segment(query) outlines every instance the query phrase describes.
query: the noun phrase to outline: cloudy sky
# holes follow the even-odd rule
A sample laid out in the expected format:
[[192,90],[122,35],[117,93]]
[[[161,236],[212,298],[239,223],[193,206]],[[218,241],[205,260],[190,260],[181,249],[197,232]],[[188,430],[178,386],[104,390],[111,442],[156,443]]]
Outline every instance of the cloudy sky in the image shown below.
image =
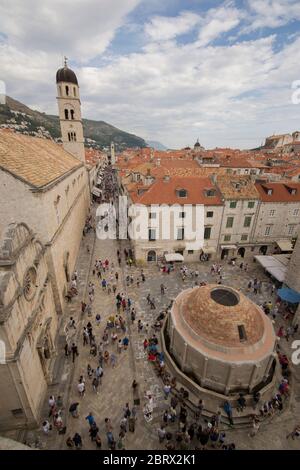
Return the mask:
[[194,144],[197,137],[206,148],[225,147],[253,148],[260,144],[267,134],[290,132],[300,128],[300,104],[292,104],[293,82],[300,79],[299,55],[300,49],[300,4],[299,0],[92,0],[0,0],[0,79],[5,81],[8,95],[42,111],[56,113],[55,73],[62,63],[63,54],[69,58],[69,65],[78,74],[84,117],[102,120],[147,139],[157,140],[172,149]]

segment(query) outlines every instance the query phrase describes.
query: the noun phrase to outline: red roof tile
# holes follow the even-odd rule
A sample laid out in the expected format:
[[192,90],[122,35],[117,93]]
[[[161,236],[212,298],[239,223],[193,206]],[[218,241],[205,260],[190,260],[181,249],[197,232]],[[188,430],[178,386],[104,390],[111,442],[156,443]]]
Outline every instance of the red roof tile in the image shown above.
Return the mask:
[[[300,202],[300,183],[295,183],[289,182],[283,183],[281,182],[271,183],[256,183],[255,185],[260,195],[260,199],[264,202]],[[296,194],[292,194],[291,190],[296,190]],[[272,190],[272,194],[267,193],[268,190]]]
[[[136,191],[131,192],[131,197],[134,203],[139,203],[147,205],[156,204],[194,204],[217,205],[222,205],[222,200],[221,195],[217,187],[213,184],[209,178],[197,177],[171,177],[169,181],[164,181],[162,178],[158,180],[150,186],[148,190],[141,195],[138,195]],[[177,191],[184,188],[187,192],[187,197],[179,197]],[[213,188],[215,192],[214,196],[207,196],[205,191]]]

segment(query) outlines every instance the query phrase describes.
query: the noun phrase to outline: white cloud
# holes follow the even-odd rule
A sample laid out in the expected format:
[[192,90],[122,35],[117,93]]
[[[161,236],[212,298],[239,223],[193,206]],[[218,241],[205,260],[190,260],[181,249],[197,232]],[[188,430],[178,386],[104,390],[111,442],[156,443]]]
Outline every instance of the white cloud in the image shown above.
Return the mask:
[[209,43],[224,33],[229,31],[238,25],[243,15],[242,11],[235,8],[232,2],[226,2],[223,6],[209,10],[206,14],[200,15],[189,12],[181,12],[177,17],[172,17],[154,16],[145,26],[145,32],[152,41],[164,41],[174,39],[179,36],[193,30],[197,27],[199,31],[199,45],[203,46]]
[[231,3],[224,6],[214,9],[209,10],[205,18],[203,25],[200,30],[199,35],[199,45],[203,46],[210,43],[210,42],[219,37],[222,33],[226,33],[236,27],[242,19],[243,15],[242,11],[232,7]]
[[168,40],[189,32],[194,29],[199,22],[201,18],[199,15],[189,12],[182,12],[181,14],[175,17],[168,17],[156,16],[151,18],[150,22],[146,24],[145,28],[145,32],[151,40],[155,41]]
[[249,19],[249,24],[245,30],[248,31],[254,31],[260,28],[276,28],[284,25],[294,20],[300,20],[300,5],[299,0],[248,0],[248,5],[252,15]]
[[[171,146],[185,145],[189,136],[199,129],[200,122],[208,145],[216,145],[223,138],[227,139],[229,131],[233,133],[234,126],[240,125],[241,120],[253,120],[257,109],[246,105],[252,100],[238,97],[266,86],[269,76],[277,65],[272,49],[274,36],[253,41],[245,42],[231,46],[201,48],[197,43],[181,46],[169,43],[168,49],[150,48],[139,54],[130,54],[101,69],[85,67],[80,76],[81,86],[85,91],[85,113],[96,117],[100,108],[102,118],[122,128],[128,129],[128,123],[132,131],[160,140]],[[220,128],[224,134],[217,135],[212,133],[215,128]]]
[[[237,10],[232,3],[228,3],[201,16],[184,12],[175,17],[153,17],[146,25],[146,44],[142,51],[121,56],[106,54],[101,66],[90,66],[88,60],[106,48],[117,28],[123,24],[126,13],[137,4],[137,0],[114,0],[118,5],[123,4],[122,11],[116,12],[109,7],[111,0],[101,0],[102,7],[107,6],[107,12],[99,9],[99,0],[83,2],[77,0],[51,3],[27,1],[14,0],[14,9],[7,0],[0,2],[0,31],[7,35],[6,43],[0,45],[0,80],[5,80],[8,94],[26,103],[52,113],[56,111],[55,73],[58,66],[58,53],[64,53],[79,62],[83,59],[87,61],[75,68],[80,85],[84,117],[103,120],[148,139],[161,141],[169,147],[185,146],[193,143],[198,136],[205,146],[229,145],[255,148],[268,133],[291,131],[298,127],[299,108],[291,103],[291,82],[300,78],[297,59],[300,46],[300,39],[296,36],[290,38],[290,42],[279,52],[275,47],[276,36],[272,35],[259,39],[236,42],[236,31],[231,31],[235,36],[232,41],[217,46],[213,41],[240,24],[240,29],[246,22],[245,11]],[[183,45],[176,42],[177,36],[193,30],[198,31],[198,38]],[[252,18],[259,19],[259,0],[253,0]],[[69,11],[76,12],[75,18],[67,16]],[[281,17],[277,9],[275,17]],[[283,0],[275,2],[282,4]]]
[[140,0],[113,0],[113,5],[111,0],[57,0],[40,1],[36,0],[1,0],[0,5],[0,31],[6,35],[9,45],[13,46],[22,51],[32,51],[39,50],[60,55],[65,54],[80,62],[86,62],[90,59],[102,53],[108,46],[116,31],[122,24],[126,15],[138,4]]

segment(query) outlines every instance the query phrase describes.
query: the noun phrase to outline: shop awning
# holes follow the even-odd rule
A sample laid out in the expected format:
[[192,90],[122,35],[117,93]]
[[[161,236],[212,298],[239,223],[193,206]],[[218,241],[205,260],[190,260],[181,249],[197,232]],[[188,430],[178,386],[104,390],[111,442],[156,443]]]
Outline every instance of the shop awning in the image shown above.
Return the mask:
[[100,197],[100,196],[102,192],[100,189],[94,186],[92,190],[92,194],[98,197]]
[[293,250],[293,246],[291,241],[289,240],[277,240],[276,243],[280,249],[281,251],[292,252]]
[[299,303],[300,301],[300,293],[299,293],[296,291],[287,287],[283,287],[277,291],[278,296],[283,300],[293,304]]
[[237,246],[235,245],[221,245],[221,249],[237,249]]
[[178,253],[169,253],[164,255],[166,262],[183,261],[184,261],[184,256]]
[[213,247],[203,247],[202,250],[204,254],[211,254],[216,253],[216,249]]
[[268,272],[276,279],[280,282],[284,281],[288,263],[289,261],[289,255],[279,254],[281,255],[266,256],[268,255],[259,255],[255,256],[255,258],[267,272]]

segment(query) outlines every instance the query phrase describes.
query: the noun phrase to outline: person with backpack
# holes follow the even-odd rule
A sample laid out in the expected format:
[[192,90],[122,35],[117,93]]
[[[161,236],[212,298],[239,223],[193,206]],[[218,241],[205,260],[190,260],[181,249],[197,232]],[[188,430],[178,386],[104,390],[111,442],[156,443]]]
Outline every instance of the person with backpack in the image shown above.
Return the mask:
[[99,379],[98,377],[94,377],[92,383],[93,390],[97,395],[98,393]]
[[76,432],[73,438],[73,441],[76,449],[81,449],[82,447],[82,440],[81,436],[77,433]]
[[92,413],[91,411],[85,419],[88,421],[90,427],[92,427],[93,424],[95,424],[95,420]]
[[79,403],[77,402],[73,403],[72,403],[69,408],[69,412],[70,412],[73,418],[77,418],[79,417],[78,410]]
[[101,449],[102,445],[101,437],[100,437],[98,433],[95,438],[95,441],[97,449]]
[[229,402],[228,401],[224,401],[226,402],[224,403],[223,408],[226,414],[227,415],[231,426],[233,425],[232,410],[232,408]]
[[95,375],[95,376],[98,380],[101,385],[101,379],[103,376],[103,369],[100,365],[96,368]]
[[129,406],[129,405],[130,404],[126,403],[125,407],[123,411],[124,411],[124,416],[125,418],[129,418],[131,416],[131,412]]
[[97,434],[98,436],[99,428],[97,426],[96,422],[94,422],[91,426],[89,432],[91,439],[91,441],[95,441]]

